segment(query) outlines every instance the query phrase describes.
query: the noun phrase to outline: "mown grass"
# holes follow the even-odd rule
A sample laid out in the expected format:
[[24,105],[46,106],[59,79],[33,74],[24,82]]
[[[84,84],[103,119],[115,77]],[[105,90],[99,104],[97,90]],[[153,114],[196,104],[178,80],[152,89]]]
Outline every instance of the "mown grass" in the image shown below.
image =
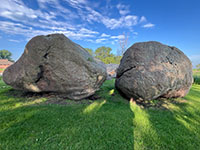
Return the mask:
[[0,84],[0,149],[5,150],[23,150],[38,150],[42,149],[47,150],[55,149],[80,150],[103,150],[107,149],[112,150],[126,150],[161,149],[173,149],[194,150],[199,149],[200,145],[200,85],[193,85],[189,94],[184,98],[186,101],[179,103],[173,103],[169,104],[168,109],[143,109],[137,105],[122,98],[114,87],[114,80],[106,81],[101,88],[97,95],[101,96],[101,99],[93,101],[88,104],[72,104],[68,105],[42,104],[49,99],[48,98],[42,97],[34,97],[28,98],[19,96],[18,92],[5,85],[1,79]]

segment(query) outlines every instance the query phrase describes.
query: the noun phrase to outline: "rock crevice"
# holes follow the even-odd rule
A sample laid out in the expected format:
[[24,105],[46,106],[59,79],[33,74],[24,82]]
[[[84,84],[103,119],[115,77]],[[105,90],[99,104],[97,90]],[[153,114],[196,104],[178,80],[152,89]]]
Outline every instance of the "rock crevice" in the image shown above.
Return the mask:
[[44,71],[44,69],[43,65],[40,65],[39,68],[40,70],[38,74],[37,75],[37,80],[34,82],[37,83],[43,78]]

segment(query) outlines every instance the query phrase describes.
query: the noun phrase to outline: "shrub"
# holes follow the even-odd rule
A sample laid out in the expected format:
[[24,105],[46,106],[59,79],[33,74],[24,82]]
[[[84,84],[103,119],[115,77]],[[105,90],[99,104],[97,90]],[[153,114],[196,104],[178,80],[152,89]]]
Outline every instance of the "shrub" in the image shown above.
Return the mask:
[[194,76],[194,84],[200,84],[200,76]]

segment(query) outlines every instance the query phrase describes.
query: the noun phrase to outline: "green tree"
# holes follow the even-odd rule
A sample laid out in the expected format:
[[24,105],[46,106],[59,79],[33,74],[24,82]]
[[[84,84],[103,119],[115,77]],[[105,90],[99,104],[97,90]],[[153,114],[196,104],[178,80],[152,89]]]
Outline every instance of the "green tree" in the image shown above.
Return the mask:
[[87,50],[90,54],[91,55],[96,58],[100,60],[106,64],[111,64],[111,63],[115,64],[119,64],[122,57],[123,56],[117,56],[111,53],[112,49],[109,47],[102,46],[102,47],[97,48],[95,51],[95,53],[92,49],[88,48],[85,48],[85,50]]
[[102,46],[102,47],[97,48],[95,51],[95,57],[101,60],[106,58],[107,57],[111,56],[110,52],[113,50],[109,47]]
[[94,54],[93,50],[89,48],[86,48],[84,49],[88,51],[90,55],[94,56]]
[[122,56],[115,56],[115,64],[120,64],[120,59],[121,61]]
[[106,64],[111,64],[111,63],[115,64],[119,64],[121,59],[121,56],[116,56],[110,52],[113,50],[109,47],[102,46],[102,47],[97,48],[95,51],[95,57],[100,60]]
[[200,69],[200,64],[196,65],[196,68],[199,69]]
[[9,59],[7,60],[12,61],[11,57],[12,55],[12,53],[7,50],[0,50],[0,59]]

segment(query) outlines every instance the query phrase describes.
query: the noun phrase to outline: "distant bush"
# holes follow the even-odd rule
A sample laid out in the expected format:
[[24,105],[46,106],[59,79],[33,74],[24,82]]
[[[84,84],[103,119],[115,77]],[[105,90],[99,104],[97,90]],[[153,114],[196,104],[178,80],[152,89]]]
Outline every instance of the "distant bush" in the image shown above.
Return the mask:
[[93,62],[95,61],[91,58],[86,59],[91,62]]
[[200,76],[194,76],[194,84],[200,84]]

